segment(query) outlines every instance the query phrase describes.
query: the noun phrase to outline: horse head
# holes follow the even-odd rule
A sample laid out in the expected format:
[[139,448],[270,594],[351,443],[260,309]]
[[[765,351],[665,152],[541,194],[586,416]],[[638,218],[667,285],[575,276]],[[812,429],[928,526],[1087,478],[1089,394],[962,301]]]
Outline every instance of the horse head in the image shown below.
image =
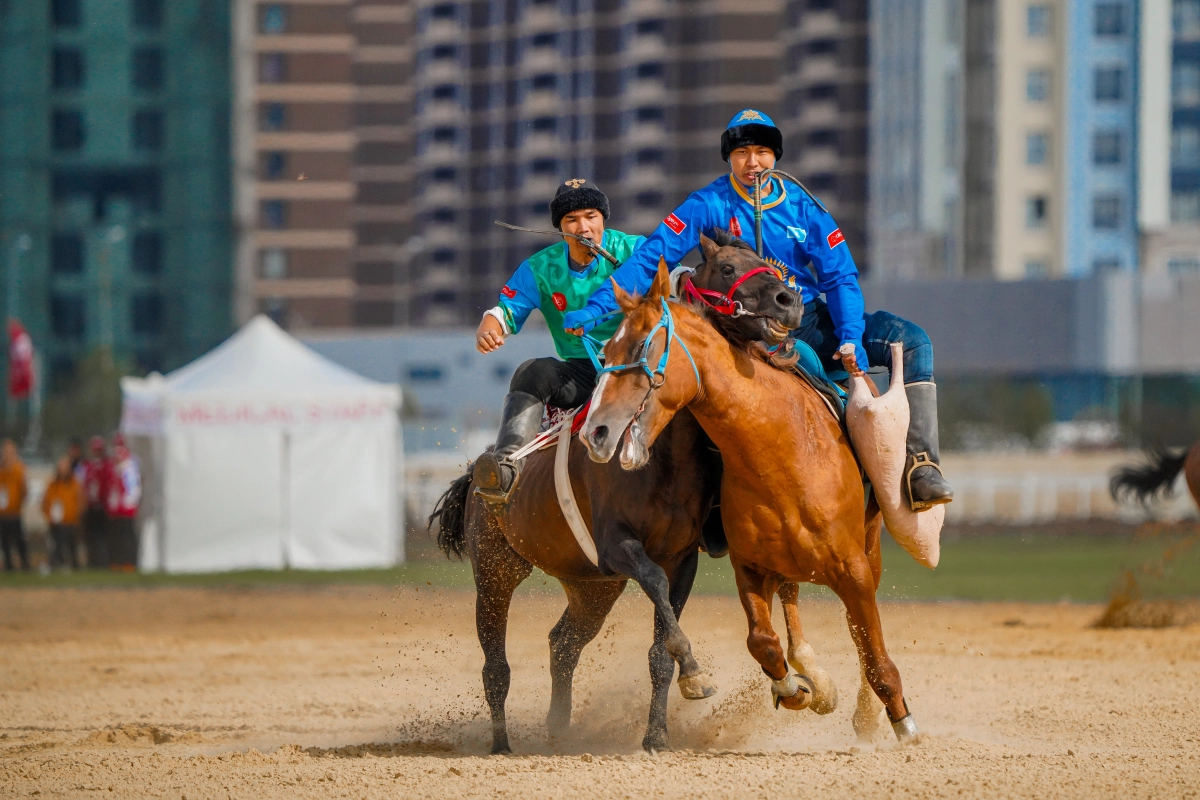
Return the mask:
[[673,416],[695,398],[701,387],[695,360],[675,329],[677,317],[685,317],[708,327],[698,314],[684,305],[669,303],[670,279],[665,262],[660,259],[659,270],[648,292],[640,298],[630,296],[613,281],[615,296],[625,317],[621,326],[604,347],[605,364],[592,397],[591,407],[580,434],[594,462],[607,462],[612,458],[625,432],[620,461],[624,469],[637,469],[649,460],[649,447]]
[[723,333],[731,338],[742,341],[762,341],[774,346],[783,343],[789,331],[798,327],[803,313],[802,297],[782,281],[777,269],[761,259],[747,243],[718,227],[712,239],[702,233],[700,241],[704,260],[690,277],[696,291],[681,290],[681,296],[704,303],[725,319],[717,321]]

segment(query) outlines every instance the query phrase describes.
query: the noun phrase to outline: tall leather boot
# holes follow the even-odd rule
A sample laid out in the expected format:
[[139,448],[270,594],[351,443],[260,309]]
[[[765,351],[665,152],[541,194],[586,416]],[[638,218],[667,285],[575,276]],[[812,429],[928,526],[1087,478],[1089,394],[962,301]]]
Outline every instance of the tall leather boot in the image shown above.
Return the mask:
[[474,464],[473,477],[476,493],[488,501],[501,504],[507,503],[519,476],[520,464],[509,459],[511,455],[536,437],[540,429],[544,406],[539,398],[523,392],[510,392],[505,396],[500,427],[495,446],[481,455]]
[[953,498],[953,490],[941,472],[940,460],[936,386],[931,381],[904,385],[910,408],[910,422],[906,443],[907,455],[902,486],[903,492],[913,511],[922,511],[939,504],[950,502]]

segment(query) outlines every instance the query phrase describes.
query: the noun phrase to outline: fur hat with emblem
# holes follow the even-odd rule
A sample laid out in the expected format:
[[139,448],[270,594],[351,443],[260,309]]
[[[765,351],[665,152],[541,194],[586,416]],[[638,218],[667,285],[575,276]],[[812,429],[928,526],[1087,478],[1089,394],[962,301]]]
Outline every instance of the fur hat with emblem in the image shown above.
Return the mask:
[[554,197],[549,206],[554,227],[559,230],[562,218],[567,214],[583,209],[596,209],[607,220],[610,214],[609,200],[606,195],[593,184],[588,183],[585,179],[571,179],[559,186]]
[[732,151],[748,145],[758,145],[770,148],[774,153],[777,161],[782,158],[783,150],[782,134],[768,115],[760,111],[748,108],[739,112],[732,119],[722,135],[721,146],[722,159],[727,162]]

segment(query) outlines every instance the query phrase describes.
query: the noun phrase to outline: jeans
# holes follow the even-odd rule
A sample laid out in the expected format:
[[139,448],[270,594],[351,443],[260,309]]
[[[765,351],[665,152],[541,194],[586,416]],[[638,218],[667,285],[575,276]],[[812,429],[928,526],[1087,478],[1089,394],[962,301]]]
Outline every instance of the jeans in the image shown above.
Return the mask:
[[[885,311],[878,311],[864,316],[863,345],[871,366],[884,366],[890,369],[892,365],[890,344],[897,341],[904,345],[903,363],[905,384],[933,380],[934,361],[932,344],[926,332],[918,325]],[[806,343],[814,349],[827,373],[845,372],[844,366],[831,358],[841,344],[837,335],[826,303],[819,299],[805,305],[803,318],[799,327],[792,332],[792,337]],[[868,366],[859,364],[865,370]]]

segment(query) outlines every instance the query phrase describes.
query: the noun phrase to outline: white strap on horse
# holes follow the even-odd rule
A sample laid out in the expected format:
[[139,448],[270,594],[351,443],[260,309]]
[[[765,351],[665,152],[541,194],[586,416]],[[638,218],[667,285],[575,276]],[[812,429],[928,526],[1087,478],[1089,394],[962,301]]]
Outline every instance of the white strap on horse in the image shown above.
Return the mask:
[[573,415],[568,415],[559,430],[554,469],[555,488],[558,501],[563,514],[579,546],[592,564],[598,567],[598,555],[593,539],[580,511],[575,498],[569,475],[569,453],[572,434]]

